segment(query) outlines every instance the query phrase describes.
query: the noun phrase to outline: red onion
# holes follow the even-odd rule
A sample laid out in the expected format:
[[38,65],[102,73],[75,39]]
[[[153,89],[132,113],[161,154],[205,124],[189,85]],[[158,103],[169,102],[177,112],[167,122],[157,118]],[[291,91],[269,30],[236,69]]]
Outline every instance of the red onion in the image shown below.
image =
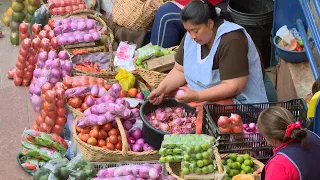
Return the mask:
[[43,62],[47,60],[48,58],[48,53],[46,52],[40,52],[38,55],[38,61],[42,61]]
[[143,151],[149,151],[154,150],[151,146],[146,143],[143,145]]
[[44,62],[40,61],[37,61],[37,68],[38,68],[42,69],[44,66],[45,65]]
[[63,78],[66,76],[71,76],[71,70],[70,72],[63,70],[62,69],[61,74]]
[[76,41],[75,37],[71,36],[70,37],[69,36],[67,40],[68,44],[75,44],[76,42]]
[[81,34],[77,34],[75,37],[78,43],[80,43],[84,42],[84,36]]
[[137,100],[138,99],[144,100],[144,94],[142,93],[138,93],[136,96]]
[[253,129],[252,130],[256,129],[256,124],[254,123],[250,123],[249,125],[249,129]]
[[70,57],[69,56],[67,52],[65,51],[60,51],[58,55],[59,57],[59,59],[66,60]]
[[168,124],[164,123],[160,123],[159,126],[160,130],[165,131],[163,132],[168,132],[169,131],[169,127]]
[[61,71],[58,69],[55,68],[51,69],[51,75],[56,78],[60,78],[61,74]]
[[126,137],[128,138],[129,136],[129,131],[125,130]]
[[130,108],[130,103],[128,101],[124,101],[124,105],[128,108]]
[[156,119],[159,121],[165,121],[167,117],[166,113],[165,112],[161,112],[157,114],[156,115]]
[[138,128],[136,128],[130,131],[130,136],[136,139],[138,139],[142,137],[142,130]]
[[54,27],[58,27],[58,26],[62,25],[62,21],[60,20],[55,20],[54,23]]
[[92,34],[85,34],[84,37],[84,42],[91,42],[93,39],[91,35]]
[[93,105],[94,105],[94,99],[90,96],[86,99],[85,103],[90,107]]
[[62,28],[59,26],[58,26],[53,29],[53,30],[56,36],[62,34]]
[[86,28],[86,23],[82,21],[78,22],[78,30],[81,31],[85,30]]
[[139,138],[136,142],[136,144],[139,144],[143,146],[145,143],[144,139],[143,138]]
[[126,120],[123,122],[123,126],[125,130],[130,130],[133,126],[132,122],[128,120]]
[[176,96],[182,95],[186,92],[184,90],[180,89],[179,89],[176,94]]
[[86,22],[86,28],[89,29],[93,29],[96,23],[96,21],[91,19],[87,19]]
[[57,37],[58,44],[61,45],[66,45],[67,44],[67,40],[66,37],[62,36],[58,36],[60,37]]
[[135,152],[142,152],[143,151],[143,147],[139,144],[134,144],[132,150]]
[[72,62],[68,61],[65,61],[65,62],[62,67],[62,69],[67,71],[70,72],[72,71],[73,66]]
[[60,70],[60,60],[58,59],[54,59],[52,63],[52,67],[55,68],[59,68]]
[[63,24],[62,27],[62,32],[65,33],[70,32],[71,31],[71,27],[70,24]]
[[72,19],[68,18],[64,19],[62,19],[61,22],[63,24],[70,24],[72,21]]
[[115,102],[117,104],[125,104],[123,103],[126,101],[121,98],[117,98]]
[[158,127],[159,127],[160,122],[156,120],[153,120],[151,123],[151,125],[157,128]]
[[92,32],[92,37],[94,41],[98,41],[100,38],[100,36],[98,32],[97,31],[93,33]]
[[35,86],[32,82],[29,87],[29,92],[30,94],[34,94],[34,90]]
[[51,84],[54,84],[60,81],[60,80],[54,77],[51,77],[49,81]]
[[135,144],[136,141],[135,140],[133,137],[128,137],[127,139],[129,144]]
[[77,22],[73,21],[70,25],[71,30],[74,31],[78,29],[78,27]]
[[49,69],[51,68],[53,63],[52,59],[48,59],[45,63],[45,67]]
[[96,29],[91,29],[87,32],[89,32],[89,34],[91,34],[97,31]]
[[40,68],[36,68],[33,73],[33,76],[37,78],[39,78],[41,74],[41,69]]
[[57,53],[55,52],[57,51],[50,50],[48,54],[48,59],[54,59],[58,57]]
[[118,128],[118,125],[115,120],[114,122],[113,120],[112,125],[114,128]]

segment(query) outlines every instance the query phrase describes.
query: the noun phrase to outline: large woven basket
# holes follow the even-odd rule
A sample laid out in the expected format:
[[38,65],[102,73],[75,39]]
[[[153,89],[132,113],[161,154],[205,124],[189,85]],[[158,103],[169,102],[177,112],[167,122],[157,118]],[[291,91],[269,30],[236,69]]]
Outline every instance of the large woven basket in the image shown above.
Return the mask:
[[64,18],[68,18],[72,16],[81,16],[89,18],[98,21],[102,28],[103,33],[108,37],[107,39],[106,46],[102,45],[96,45],[96,43],[87,43],[71,45],[62,46],[63,49],[69,51],[70,54],[72,54],[72,51],[76,49],[79,50],[85,50],[89,53],[98,52],[105,52],[107,51],[112,53],[112,47],[115,41],[114,35],[112,31],[101,17],[102,15],[93,10],[87,9],[81,9],[83,10],[79,10],[71,12],[61,17]]
[[[208,179],[217,180],[219,176],[223,176],[224,171],[220,155],[217,148],[215,146],[214,151],[214,155],[216,162],[218,170],[217,172],[211,174],[205,175],[192,175],[192,179]],[[183,180],[185,179],[179,176],[179,175],[181,171],[181,163],[166,163],[166,168],[169,174],[171,175],[178,180]],[[190,176],[189,174],[188,176]]]
[[153,21],[156,12],[163,2],[160,0],[145,0],[147,1],[141,0],[116,0],[112,8],[112,15],[113,21],[119,25],[129,29],[136,30],[144,30],[150,27]]
[[[134,65],[138,73],[151,87],[153,89],[157,88],[159,84],[163,81],[167,74],[155,71],[148,70],[138,67],[135,62],[136,62],[137,58],[136,56],[134,59]],[[178,49],[179,46],[175,46],[167,49],[172,51]]]

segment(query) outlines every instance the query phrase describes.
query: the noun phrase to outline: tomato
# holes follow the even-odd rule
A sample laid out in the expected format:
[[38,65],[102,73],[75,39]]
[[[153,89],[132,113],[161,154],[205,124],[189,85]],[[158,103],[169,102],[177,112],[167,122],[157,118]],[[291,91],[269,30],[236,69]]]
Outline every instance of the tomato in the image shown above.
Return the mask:
[[224,128],[229,127],[231,122],[230,118],[229,118],[226,116],[220,116],[218,120],[218,127],[220,127]]
[[41,30],[39,33],[39,35],[38,35],[40,39],[46,38],[47,36],[47,32],[45,30]]
[[20,86],[22,82],[22,78],[15,76],[14,77],[14,83],[16,86]]
[[22,41],[27,38],[30,38],[30,34],[29,33],[23,34],[20,33],[19,36],[21,41]]
[[88,85],[89,83],[89,77],[87,76],[80,76],[80,81],[82,81],[84,85]]
[[21,56],[27,57],[28,53],[28,50],[26,49],[20,48],[19,53]]
[[83,131],[84,134],[89,134],[91,130],[90,128],[84,128]]
[[23,40],[22,43],[22,48],[26,50],[30,50],[29,49],[31,46],[31,41],[32,43],[31,39],[27,38]]
[[104,125],[102,127],[104,131],[109,132],[112,128],[112,123],[108,122],[110,123],[107,123]]
[[33,76],[33,72],[35,68],[35,65],[33,64],[28,64],[27,67],[27,73],[30,73],[30,78],[27,78],[25,74],[25,76],[26,78],[31,80]]
[[55,105],[52,103],[48,103],[46,100],[43,105],[44,110],[47,112],[49,112],[55,110]]
[[118,142],[115,146],[115,150],[116,149],[120,151],[122,150],[122,142]]
[[45,119],[46,115],[46,113],[43,108],[40,112],[40,115],[42,119]]
[[95,85],[97,82],[96,78],[92,77],[89,77],[89,85]]
[[32,32],[37,35],[40,33],[41,29],[41,25],[39,24],[33,24],[32,27]]
[[35,56],[34,55],[30,55],[28,58],[28,63],[34,65],[36,64],[37,60]]
[[44,50],[45,51],[49,51],[50,47],[50,40],[46,38],[43,38],[40,43],[40,48]]
[[118,136],[116,135],[112,135],[110,136],[109,137],[109,142],[113,144],[114,145],[116,145],[118,142]]
[[231,129],[229,128],[225,128],[219,127],[220,132],[223,133],[230,133],[231,131]]
[[44,94],[49,90],[53,89],[52,88],[52,85],[48,82],[44,84],[41,88],[41,92]]
[[46,123],[42,123],[39,128],[39,131],[42,132],[49,133],[51,129]]
[[66,6],[65,8],[65,12],[68,13],[72,12],[73,11],[72,6]]
[[32,129],[36,131],[40,130],[39,129],[39,126],[37,124],[33,124]]
[[77,87],[82,86],[82,82],[78,79],[73,79],[72,86],[73,87]]
[[78,135],[80,140],[84,142],[87,142],[90,137],[89,134],[78,133],[80,134]]
[[46,116],[52,119],[56,119],[56,115],[57,116],[55,111],[48,111],[47,113],[46,111]]
[[64,89],[64,84],[61,82],[57,82],[54,87],[55,90],[62,89]]
[[45,100],[49,103],[54,103],[55,101],[55,92],[52,90],[48,90],[47,92],[46,90],[45,97],[46,95]]
[[73,81],[72,77],[68,76],[65,76],[63,80],[63,84],[68,88],[72,88],[72,83]]
[[[27,69],[28,69],[24,74],[24,79],[29,80],[29,82],[32,78],[32,71],[33,73],[32,68],[34,68],[34,66],[32,65],[28,65]],[[29,67],[30,66],[32,67]]]
[[79,9],[86,9],[86,6],[84,4],[80,4],[79,7]]
[[61,126],[57,124],[53,127],[52,132],[52,133],[56,133],[59,134],[62,130],[62,126]]
[[63,117],[59,116],[58,118],[57,116],[56,123],[57,124],[63,127],[65,124],[67,120],[66,117]]
[[92,130],[91,130],[89,134],[90,136],[91,137],[98,138],[99,134],[99,131],[95,129],[94,129]]
[[231,120],[234,125],[240,125],[242,121],[242,119],[240,115],[232,113],[230,117]]
[[21,63],[25,63],[26,61],[26,57],[22,56],[19,54],[18,57],[18,61]]
[[73,5],[77,5],[77,3],[78,5],[77,0],[71,0],[71,4]]
[[70,98],[68,101],[68,104],[73,107],[76,108],[80,108],[82,103],[82,100],[78,97],[72,97],[74,98]]
[[[33,49],[33,48],[29,50],[30,54],[34,56],[36,56],[38,54],[38,50],[37,49]],[[34,59],[37,60],[37,58]],[[34,64],[35,64],[35,63],[34,62]]]
[[118,129],[112,128],[108,133],[109,136],[116,135],[117,137],[120,133]]
[[21,23],[19,27],[19,32],[22,34],[26,34],[28,31],[29,24],[27,23]]
[[235,133],[243,133],[243,126],[241,125],[237,126],[232,127],[232,132]]
[[101,139],[97,141],[99,142],[96,144],[100,147],[104,147],[106,144],[105,140]]
[[80,0],[77,0],[77,3],[75,4],[80,4],[84,1]]
[[54,25],[55,21],[53,19],[49,19],[48,24],[51,28],[55,26]]
[[118,142],[122,142],[122,138],[119,134],[118,137]]
[[49,32],[51,29],[52,31],[52,29],[49,24],[49,20],[48,23],[48,24],[43,27],[43,30],[47,32]]
[[50,127],[53,127],[55,124],[55,120],[47,116],[45,119],[45,123]]
[[65,8],[64,7],[61,7],[57,8],[57,13],[58,15],[62,15],[65,14]]
[[36,124],[39,125],[43,122],[42,116],[41,118],[40,114],[36,119]]
[[122,90],[121,89],[120,96],[122,98],[127,96],[126,91]]
[[115,148],[114,145],[108,142],[106,146],[106,147],[108,150],[112,150],[112,152]]
[[81,109],[84,111],[90,107],[84,102],[83,104],[82,102]]
[[50,14],[53,15],[58,15],[58,8],[54,8],[50,9]]
[[108,91],[112,86],[110,84],[106,83],[104,86],[104,88]]
[[97,142],[96,138],[92,137],[90,137],[87,141],[87,143],[91,145],[96,146]]
[[97,78],[97,84],[101,86],[104,86],[104,81],[105,83],[104,79],[100,78]]
[[79,6],[77,5],[73,5],[72,7],[73,11],[75,11],[79,10]]
[[56,104],[58,108],[63,108],[65,104],[65,100],[63,99],[61,99],[57,101]]
[[36,38],[32,40],[32,48],[35,49],[39,49],[40,48],[40,44],[41,42],[40,38]]
[[135,98],[138,93],[138,89],[134,88],[130,88],[128,91],[128,95],[133,98]]
[[23,78],[24,72],[24,71],[19,69],[18,67],[16,70],[16,73],[15,73],[17,77],[22,78]]
[[98,140],[99,139],[106,139],[108,137],[108,133],[104,130],[102,128],[99,132]]
[[58,116],[61,117],[65,117],[66,115],[66,110],[63,106],[63,108],[57,108],[57,112],[56,110]]
[[27,63],[22,63],[19,61],[17,61],[16,64],[16,68],[20,70],[24,71],[26,64]]
[[30,80],[28,79],[23,79],[22,81],[22,85],[25,86],[29,86],[30,82]]
[[[55,35],[53,31],[51,30],[47,32],[47,38],[50,40],[55,37]],[[51,42],[50,41],[50,43],[51,43]]]

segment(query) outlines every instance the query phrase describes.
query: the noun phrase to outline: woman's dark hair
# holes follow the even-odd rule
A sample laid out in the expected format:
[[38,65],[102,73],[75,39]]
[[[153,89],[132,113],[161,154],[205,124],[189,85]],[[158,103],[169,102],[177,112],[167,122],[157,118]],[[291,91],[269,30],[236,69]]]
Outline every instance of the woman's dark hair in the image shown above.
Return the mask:
[[229,14],[222,11],[221,10],[220,15],[217,14],[215,6],[207,0],[193,0],[185,6],[181,13],[181,18],[183,22],[185,22],[189,21],[193,24],[199,25],[202,24],[207,24],[209,19],[213,20],[215,23],[223,19],[225,19],[231,21],[231,18]]
[[303,146],[304,144],[304,140],[307,136],[307,134],[306,130],[302,128],[294,129],[292,131],[290,137],[287,137],[286,134],[287,127],[289,124],[296,123],[296,121],[293,116],[287,109],[277,106],[273,106],[261,112],[258,118],[258,124],[257,124],[259,132],[266,137],[269,138],[278,140],[282,142],[285,142],[291,139],[292,139],[296,142],[302,143]]

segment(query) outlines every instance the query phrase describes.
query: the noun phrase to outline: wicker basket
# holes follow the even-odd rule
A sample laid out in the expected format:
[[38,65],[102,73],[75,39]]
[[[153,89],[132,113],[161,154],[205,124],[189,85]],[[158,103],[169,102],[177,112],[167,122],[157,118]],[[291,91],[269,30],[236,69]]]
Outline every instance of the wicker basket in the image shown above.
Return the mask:
[[163,2],[164,1],[158,0],[145,0],[147,1],[139,0],[116,0],[114,4],[113,3],[112,14],[113,21],[119,25],[129,29],[136,30],[144,30],[150,27],[154,19],[154,17],[156,12]]
[[[163,81],[167,74],[158,72],[157,71],[153,71],[144,69],[137,66],[136,67],[136,62],[137,58],[138,57],[134,58],[134,65],[138,73],[151,87],[153,89],[157,88],[159,84]],[[173,46],[175,47],[168,48],[168,50],[173,51],[177,49],[178,49],[179,46]]]
[[89,53],[98,52],[105,52],[107,51],[112,53],[112,47],[115,41],[114,35],[112,31],[107,25],[105,21],[101,18],[102,15],[93,10],[87,9],[82,9],[84,10],[80,10],[74,11],[63,16],[61,17],[64,18],[68,18],[72,16],[83,16],[98,21],[102,28],[103,28],[104,34],[106,34],[108,38],[107,39],[107,47],[103,45],[97,46],[96,43],[86,43],[71,45],[62,46],[63,49],[69,51],[70,54],[73,52],[71,51],[76,49],[79,50],[85,50]]
[[[218,172],[210,174],[204,175],[185,175],[189,177],[191,177],[187,179],[212,179],[216,180],[218,179],[217,176],[223,176],[224,171],[220,155],[217,148],[215,146],[214,150],[214,154],[215,158],[217,164]],[[185,179],[181,177],[177,174],[180,174],[181,170],[181,163],[166,163],[166,168],[169,174],[171,175],[178,180],[183,180]]]

